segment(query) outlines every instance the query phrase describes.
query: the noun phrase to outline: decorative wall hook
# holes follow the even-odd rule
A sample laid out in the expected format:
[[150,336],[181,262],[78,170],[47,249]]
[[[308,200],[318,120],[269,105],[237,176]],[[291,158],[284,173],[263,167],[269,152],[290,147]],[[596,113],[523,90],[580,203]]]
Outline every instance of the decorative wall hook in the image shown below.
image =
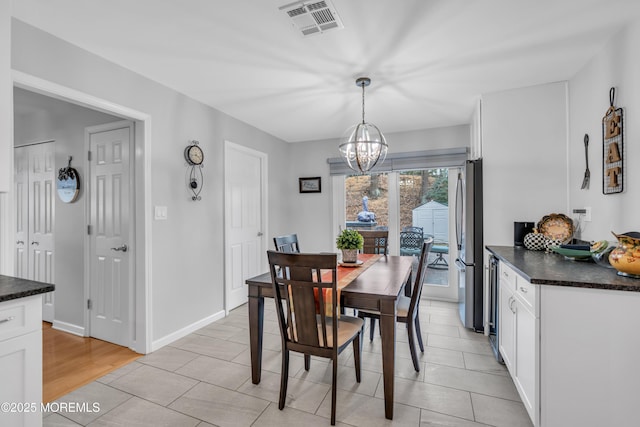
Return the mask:
[[68,156],[68,163],[67,167],[60,168],[58,174],[56,187],[58,195],[62,202],[67,203],[73,202],[78,198],[80,187],[80,180],[78,171],[71,167],[72,156]]

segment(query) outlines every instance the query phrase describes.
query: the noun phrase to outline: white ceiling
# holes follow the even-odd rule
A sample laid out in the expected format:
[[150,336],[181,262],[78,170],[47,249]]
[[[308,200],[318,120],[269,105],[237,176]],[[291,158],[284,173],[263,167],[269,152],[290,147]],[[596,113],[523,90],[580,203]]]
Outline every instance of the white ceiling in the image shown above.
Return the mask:
[[302,38],[279,7],[294,0],[13,0],[13,16],[163,84],[289,142],[341,137],[346,129],[361,120],[361,89],[354,84],[357,76],[368,75],[373,83],[366,90],[366,119],[386,133],[468,123],[480,94],[571,78],[626,23],[640,16],[639,0],[331,0],[345,28]]

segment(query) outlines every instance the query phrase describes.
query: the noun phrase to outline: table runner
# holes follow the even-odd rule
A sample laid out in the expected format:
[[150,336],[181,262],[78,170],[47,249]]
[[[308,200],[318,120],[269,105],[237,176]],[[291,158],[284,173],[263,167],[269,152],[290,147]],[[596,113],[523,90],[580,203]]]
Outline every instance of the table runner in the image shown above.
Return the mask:
[[[344,267],[340,265],[337,266],[337,282],[338,319],[340,315],[340,291],[354,280],[365,271],[373,264],[379,260],[382,255],[378,254],[358,254],[358,260],[363,261],[363,264],[358,267]],[[332,289],[324,289],[323,296],[326,316],[332,316]],[[331,271],[324,271],[322,274],[322,280],[331,281]],[[319,313],[319,300],[316,293],[316,309]]]

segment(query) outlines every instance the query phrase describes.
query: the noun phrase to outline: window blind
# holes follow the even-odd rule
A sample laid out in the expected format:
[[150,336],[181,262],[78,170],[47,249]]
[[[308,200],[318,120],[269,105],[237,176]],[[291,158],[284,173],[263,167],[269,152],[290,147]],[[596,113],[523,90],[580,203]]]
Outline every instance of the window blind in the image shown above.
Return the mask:
[[[468,158],[469,149],[465,147],[460,148],[438,149],[421,151],[398,153],[389,153],[383,163],[375,166],[370,172],[375,173],[408,170],[414,170],[440,168],[456,167],[463,166]],[[326,159],[330,167],[330,175],[353,175],[354,171],[348,167],[348,166],[342,157]]]

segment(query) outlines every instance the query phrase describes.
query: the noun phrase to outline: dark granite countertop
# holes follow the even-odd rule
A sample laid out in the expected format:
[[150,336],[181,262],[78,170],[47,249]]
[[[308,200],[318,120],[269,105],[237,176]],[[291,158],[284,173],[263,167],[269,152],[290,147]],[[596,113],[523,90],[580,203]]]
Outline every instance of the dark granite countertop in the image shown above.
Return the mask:
[[56,287],[52,284],[50,284],[24,279],[8,276],[0,275],[0,302],[11,300],[53,291]]
[[486,248],[500,260],[508,264],[515,270],[533,284],[578,287],[626,291],[640,292],[640,279],[625,277],[618,275],[615,269],[603,267],[591,262],[566,260],[562,255],[554,253],[547,253],[543,251],[530,251],[523,247],[495,246],[486,246]]

